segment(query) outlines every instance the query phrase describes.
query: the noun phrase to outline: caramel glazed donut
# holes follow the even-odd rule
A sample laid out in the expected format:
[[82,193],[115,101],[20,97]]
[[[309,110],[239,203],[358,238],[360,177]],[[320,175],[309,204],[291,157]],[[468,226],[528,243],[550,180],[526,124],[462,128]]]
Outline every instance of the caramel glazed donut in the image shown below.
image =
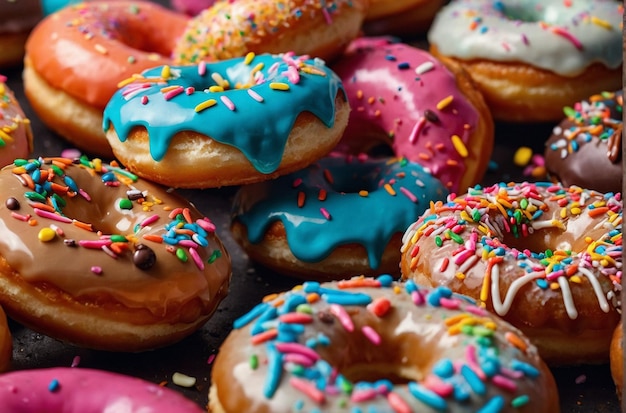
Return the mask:
[[450,196],[448,202],[438,203],[407,229],[403,239],[401,270],[404,279],[412,279],[424,286],[444,285],[456,292],[476,298],[484,306],[520,328],[538,347],[543,359],[551,365],[608,362],[611,334],[620,320],[620,299],[622,268],[622,207],[621,194],[601,194],[590,190],[545,183],[513,183],[471,188],[464,196]]
[[553,377],[539,356],[537,350],[520,331],[489,312],[476,306],[471,299],[455,294],[445,287],[430,289],[418,287],[414,282],[395,283],[388,274],[374,278],[359,277],[332,283],[307,282],[285,293],[268,297],[234,322],[234,328],[221,347],[212,367],[212,385],[209,391],[209,408],[212,413],[259,412],[435,412],[555,412],[559,410],[557,391]]
[[0,206],[0,302],[10,317],[38,332],[84,347],[117,351],[139,351],[171,344],[192,333],[207,321],[227,292],[231,273],[230,258],[216,234],[214,225],[188,202],[116,166],[82,157],[75,161],[65,158],[19,160],[0,171],[0,180],[4,201]]

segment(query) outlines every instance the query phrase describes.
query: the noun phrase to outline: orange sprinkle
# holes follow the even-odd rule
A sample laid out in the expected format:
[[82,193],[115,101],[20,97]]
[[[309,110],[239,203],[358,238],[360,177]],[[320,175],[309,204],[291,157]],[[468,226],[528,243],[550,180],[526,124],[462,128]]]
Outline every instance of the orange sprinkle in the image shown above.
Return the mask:
[[277,329],[271,329],[257,334],[251,337],[251,343],[255,345],[258,344],[271,340],[277,337],[278,333]]
[[304,192],[300,191],[298,194],[297,204],[299,208],[302,208],[304,206],[306,194]]
[[384,184],[384,188],[390,195],[394,196],[396,195],[396,191],[394,190],[390,184],[386,183]]
[[182,212],[183,216],[185,219],[187,223],[193,223],[193,220],[191,216],[189,208],[184,208]]
[[334,182],[334,179],[331,173],[328,169],[324,169],[323,173],[324,175],[325,180],[331,184]]
[[30,203],[30,205],[31,207],[41,209],[50,212],[55,212],[55,208],[50,205],[37,202],[32,202],[34,203]]
[[23,173],[25,174],[21,174],[20,176],[26,183],[29,189],[34,189],[34,182],[29,174]]
[[327,195],[327,191],[324,189],[320,189],[318,195],[318,200],[323,201],[325,200]]
[[527,345],[519,336],[512,332],[506,332],[505,335],[505,339],[512,345],[524,352],[527,350]]
[[321,296],[317,293],[309,293],[311,294],[307,294],[306,299],[308,303],[314,303],[320,300]]
[[596,217],[603,214],[607,213],[609,210],[609,208],[607,207],[597,207],[599,208],[589,209],[588,211],[588,215],[591,217]]
[[145,234],[141,237],[144,239],[148,241],[156,242],[157,243],[161,243],[163,242],[163,238],[161,236],[152,234]]
[[88,231],[93,232],[92,224],[85,223],[74,219],[72,222],[72,224],[82,229],[84,229]]
[[36,226],[38,223],[38,221],[37,220],[33,218],[34,219],[29,219],[28,221],[28,225],[32,226]]
[[355,279],[343,280],[339,281],[337,285],[339,289],[355,288],[364,287],[380,287],[380,281],[374,279],[358,278],[353,278]]

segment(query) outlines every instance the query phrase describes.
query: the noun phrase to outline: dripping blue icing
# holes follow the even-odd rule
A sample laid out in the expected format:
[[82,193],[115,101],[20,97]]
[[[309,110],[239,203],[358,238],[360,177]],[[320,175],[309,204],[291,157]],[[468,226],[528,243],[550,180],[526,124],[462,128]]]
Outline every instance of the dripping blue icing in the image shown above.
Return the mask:
[[[448,191],[442,183],[419,165],[405,160],[390,162],[390,159],[363,161],[341,157],[327,157],[305,169],[269,182],[265,182],[242,187],[236,196],[233,206],[233,219],[239,220],[246,226],[249,241],[254,244],[260,242],[271,223],[279,220],[284,225],[288,244],[294,256],[304,262],[319,262],[329,255],[337,246],[354,243],[361,245],[366,249],[370,266],[373,270],[379,267],[385,247],[395,233],[405,231],[429,206],[430,201],[445,200]],[[253,205],[249,205],[248,193],[266,193],[263,199]],[[415,203],[399,190],[403,187],[418,198]],[[297,207],[298,192],[306,194],[303,207]],[[392,196],[382,185],[391,182],[396,195]],[[318,199],[319,189],[327,190],[327,197],[323,202]],[[324,170],[329,171],[333,179],[332,185],[324,177]],[[319,210],[324,207],[332,217],[327,220]],[[369,192],[366,197],[359,194],[361,188]],[[293,187],[300,178],[303,183]]]
[[[282,55],[256,55],[249,65],[244,57],[206,64],[206,72],[202,75],[196,66],[171,67],[172,76],[135,93],[128,93],[136,84],[131,84],[117,91],[106,106],[103,119],[103,130],[107,132],[112,124],[121,142],[125,142],[131,130],[137,126],[144,126],[149,134],[150,154],[155,161],[163,160],[174,134],[183,131],[193,131],[210,137],[216,141],[238,148],[259,172],[268,174],[276,170],[280,164],[287,140],[297,116],[303,112],[311,112],[329,128],[333,126],[335,114],[335,99],[339,90],[345,96],[340,78],[319,60],[282,59]],[[208,88],[218,85],[212,76],[215,72],[232,85],[249,83],[254,68],[260,64],[264,65],[260,72],[264,80],[250,88],[264,99],[261,103],[251,97],[247,89],[228,89],[223,92],[208,92]],[[299,82],[293,83],[287,76],[288,62],[295,60],[324,73],[324,75],[308,73],[299,70]],[[193,88],[194,92],[190,94],[183,92],[166,101],[162,88],[176,85]],[[161,66],[144,71],[143,78],[160,78],[163,70]],[[193,108],[208,99],[215,99],[217,104],[198,113]],[[289,84],[289,90],[274,90],[269,86],[272,82]],[[235,105],[235,110],[229,109],[220,98],[226,96]],[[142,103],[147,97],[148,103]]]

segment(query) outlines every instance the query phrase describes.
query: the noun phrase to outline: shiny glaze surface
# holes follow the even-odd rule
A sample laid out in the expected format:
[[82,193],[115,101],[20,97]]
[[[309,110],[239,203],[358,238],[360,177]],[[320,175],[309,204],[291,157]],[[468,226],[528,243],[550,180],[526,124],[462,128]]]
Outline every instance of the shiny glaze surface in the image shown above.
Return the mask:
[[529,327],[549,327],[575,332],[585,328],[600,328],[619,320],[622,261],[622,208],[621,195],[603,194],[575,187],[565,187],[549,183],[510,183],[470,189],[467,195],[453,197],[428,211],[406,230],[403,241],[403,279],[413,278],[429,285],[446,285],[454,291],[470,295],[515,325]]
[[[554,411],[558,397],[551,374],[543,367],[536,349],[518,330],[476,306],[468,298],[454,295],[446,288],[424,289],[412,283],[395,284],[387,274],[376,278],[355,278],[331,284],[308,282],[285,293],[271,296],[234,322],[234,328],[218,354],[213,367],[212,380],[224,412],[307,412],[434,411],[475,412],[484,407],[486,412],[507,411]],[[493,383],[505,378],[512,388],[505,392]],[[519,347],[515,347],[513,338],[519,340]]]
[[0,168],[13,162],[15,158],[27,156],[31,152],[33,136],[30,123],[16,99],[14,94],[5,83],[7,79],[0,74]]
[[466,60],[480,59],[501,62],[520,62],[566,76],[575,76],[583,72],[587,67],[596,62],[601,63],[614,70],[622,64],[622,25],[623,3],[612,0],[574,0],[567,2],[560,0],[503,0],[499,1],[483,0],[455,0],[442,9],[436,17],[428,33],[428,41],[437,47],[440,54]]
[[545,162],[548,172],[565,185],[576,185],[586,188],[591,188],[601,192],[621,192],[623,177],[622,171],[623,91],[599,93],[564,109],[566,117],[560,124],[553,129],[553,133],[546,143]]
[[143,73],[141,77],[131,80],[114,95],[105,110],[103,126],[106,132],[112,125],[120,140],[124,142],[133,128],[139,126],[145,127],[149,135],[150,154],[154,160],[159,161],[164,157],[173,136],[178,132],[191,130],[207,136],[216,141],[233,146],[241,151],[259,172],[268,173],[275,171],[279,165],[294,122],[301,112],[311,112],[328,127],[333,126],[335,114],[335,98],[342,89],[341,81],[323,62],[289,55],[255,55],[251,53],[245,57],[207,64],[153,68]]
[[[177,309],[193,300],[199,300],[201,314],[210,314],[219,299],[224,296],[230,279],[230,260],[220,241],[215,235],[212,223],[186,201],[156,185],[140,180],[118,168],[84,159],[78,165],[65,158],[55,158],[43,164],[35,160],[20,162],[20,166],[7,166],[0,174],[2,201],[0,205],[0,254],[21,279],[36,286],[50,286],[63,291],[79,302],[111,302],[130,308],[146,309],[155,316],[178,321]],[[149,247],[155,254],[155,264],[142,269],[132,261],[139,244]],[[34,190],[24,185],[23,181],[40,182]],[[42,239],[42,234],[52,232],[51,239]],[[41,215],[41,209],[50,211],[50,217]],[[194,254],[199,257],[200,264],[193,259]],[[17,200],[18,208],[10,198]]]
[[0,376],[0,403],[6,411],[13,413],[97,413],[108,412],[141,413],[202,413],[199,407],[176,392],[153,383],[133,377],[98,370],[78,368],[60,368],[38,369],[13,372]]
[[[352,109],[349,123],[340,146],[355,147],[366,145],[368,139],[374,137],[390,146],[397,157],[405,157],[426,167],[451,190],[457,190],[465,168],[466,159],[453,143],[452,137],[457,136],[461,146],[468,146],[470,133],[476,127],[479,114],[458,89],[454,75],[429,53],[401,43],[391,44],[384,38],[364,38],[354,41],[353,46],[333,68],[342,80]],[[441,109],[437,108],[438,103],[451,97],[451,102]]]
[[[287,242],[294,256],[303,262],[318,262],[324,259],[338,246],[353,243],[361,245],[366,249],[370,267],[374,269],[378,268],[385,248],[394,234],[401,233],[428,207],[431,200],[442,200],[449,193],[440,182],[420,166],[402,159],[365,159],[338,155],[325,158],[305,169],[269,182],[243,186],[238,192],[233,203],[233,220],[238,220],[246,226],[250,243],[261,242],[268,227],[275,221],[280,221],[285,229]],[[299,196],[304,201],[298,202]]]
[[116,90],[119,82],[148,68],[169,63],[175,41],[182,32],[187,22],[187,17],[150,2],[117,1],[113,2],[92,2],[69,6],[45,18],[32,32],[26,45],[26,59],[39,75],[50,85],[93,107],[103,109]]

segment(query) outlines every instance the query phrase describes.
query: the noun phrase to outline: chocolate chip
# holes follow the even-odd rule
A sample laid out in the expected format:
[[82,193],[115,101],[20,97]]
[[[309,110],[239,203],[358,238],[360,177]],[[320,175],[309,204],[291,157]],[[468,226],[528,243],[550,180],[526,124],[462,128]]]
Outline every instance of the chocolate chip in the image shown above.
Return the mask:
[[144,244],[137,244],[134,251],[133,256],[133,261],[136,266],[140,269],[145,270],[149,270],[156,262],[156,255],[152,249]]
[[424,112],[424,117],[429,121],[433,123],[437,123],[440,121],[436,113],[433,111],[429,109],[426,109]]
[[72,247],[76,247],[77,245],[76,241],[73,239],[64,239],[63,241],[66,246]]
[[18,210],[20,207],[20,203],[16,198],[12,197],[11,197],[7,199],[5,203],[6,207],[10,210]]
[[334,316],[328,312],[322,311],[318,313],[318,318],[319,318],[321,322],[328,324],[332,324],[335,320]]

